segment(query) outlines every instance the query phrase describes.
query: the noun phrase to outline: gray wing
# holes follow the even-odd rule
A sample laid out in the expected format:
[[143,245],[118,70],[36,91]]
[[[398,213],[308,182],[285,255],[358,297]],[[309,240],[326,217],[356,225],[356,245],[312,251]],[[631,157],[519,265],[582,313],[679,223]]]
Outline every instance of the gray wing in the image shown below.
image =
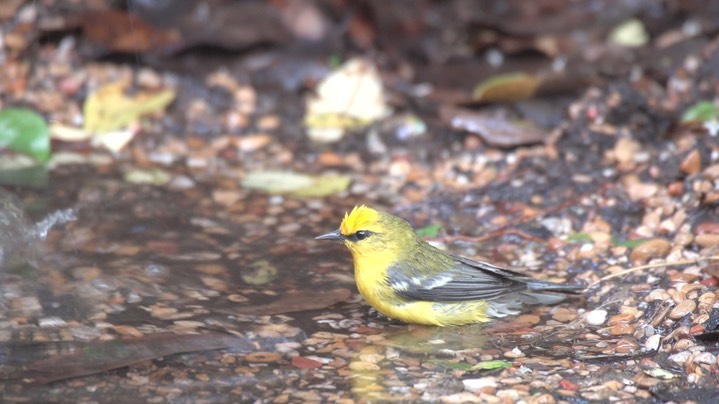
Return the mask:
[[455,257],[455,263],[452,268],[437,275],[419,275],[416,270],[409,268],[402,268],[400,263],[389,268],[387,281],[396,293],[404,298],[416,300],[444,302],[457,302],[484,299],[494,299],[512,293],[526,291],[531,278],[513,271],[487,263],[460,257]]

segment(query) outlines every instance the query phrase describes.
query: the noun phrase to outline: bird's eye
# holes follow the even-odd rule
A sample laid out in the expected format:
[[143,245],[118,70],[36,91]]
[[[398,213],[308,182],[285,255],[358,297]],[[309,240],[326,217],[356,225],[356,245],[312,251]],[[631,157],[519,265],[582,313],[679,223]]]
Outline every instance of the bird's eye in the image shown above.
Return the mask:
[[368,231],[360,230],[355,233],[355,236],[357,240],[362,240],[370,236],[372,233]]

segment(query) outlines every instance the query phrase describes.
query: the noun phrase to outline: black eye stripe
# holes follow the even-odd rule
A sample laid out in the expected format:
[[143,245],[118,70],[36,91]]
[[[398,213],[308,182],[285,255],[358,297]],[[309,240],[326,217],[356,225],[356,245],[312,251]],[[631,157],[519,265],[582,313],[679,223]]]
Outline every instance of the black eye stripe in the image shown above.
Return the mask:
[[356,242],[367,238],[373,234],[372,232],[364,230],[360,230],[346,237],[349,241]]

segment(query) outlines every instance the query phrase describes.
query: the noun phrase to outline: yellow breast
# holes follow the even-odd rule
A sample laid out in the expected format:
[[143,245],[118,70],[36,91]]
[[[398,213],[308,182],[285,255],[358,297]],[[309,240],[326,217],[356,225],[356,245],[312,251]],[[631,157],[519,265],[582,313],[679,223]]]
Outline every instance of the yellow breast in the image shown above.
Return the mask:
[[367,257],[358,259],[357,255],[353,254],[356,282],[360,293],[367,302],[378,311],[388,317],[409,323],[444,326],[449,325],[459,325],[482,322],[486,322],[490,320],[486,315],[487,304],[483,301],[476,301],[453,303],[443,303],[424,301],[408,301],[395,294],[386,282],[385,277],[386,272],[381,264],[388,261],[377,261]]

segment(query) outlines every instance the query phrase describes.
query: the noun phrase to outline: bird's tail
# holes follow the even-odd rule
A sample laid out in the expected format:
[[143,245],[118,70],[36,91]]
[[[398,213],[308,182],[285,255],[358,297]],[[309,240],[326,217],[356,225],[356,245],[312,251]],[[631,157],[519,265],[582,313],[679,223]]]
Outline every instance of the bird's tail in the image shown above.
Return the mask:
[[582,293],[586,288],[586,287],[579,285],[573,285],[561,283],[556,283],[541,281],[531,281],[527,283],[527,287],[528,291],[533,292],[554,292],[566,294],[570,294],[577,295]]

